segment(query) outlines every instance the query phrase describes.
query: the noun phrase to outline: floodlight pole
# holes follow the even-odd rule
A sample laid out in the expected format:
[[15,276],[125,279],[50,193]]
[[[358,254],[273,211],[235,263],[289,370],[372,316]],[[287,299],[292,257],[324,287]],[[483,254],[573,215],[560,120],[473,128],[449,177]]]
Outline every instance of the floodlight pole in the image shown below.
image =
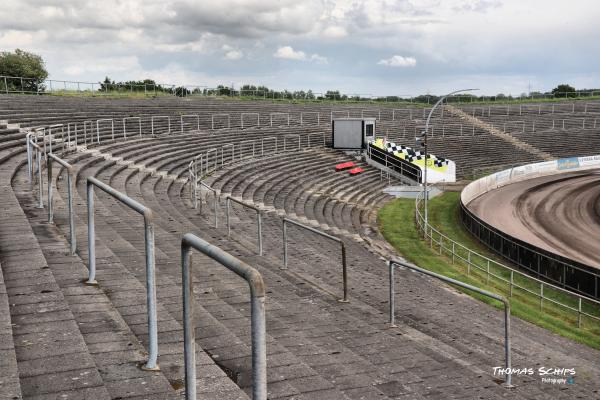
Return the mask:
[[434,105],[431,109],[426,121],[424,136],[424,167],[423,186],[424,194],[423,192],[424,206],[424,213],[425,227],[427,227],[428,221],[428,196],[429,198],[428,189],[427,173],[428,169],[428,149],[427,140],[429,128],[429,123],[434,111],[443,101],[447,97],[461,92],[474,91],[480,89],[463,89],[461,90],[453,91],[441,97]]

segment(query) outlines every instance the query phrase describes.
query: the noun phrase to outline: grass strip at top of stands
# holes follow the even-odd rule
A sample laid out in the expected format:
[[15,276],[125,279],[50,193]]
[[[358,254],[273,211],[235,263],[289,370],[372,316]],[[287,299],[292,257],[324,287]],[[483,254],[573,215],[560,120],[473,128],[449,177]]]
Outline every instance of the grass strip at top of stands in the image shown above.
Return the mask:
[[[432,249],[429,243],[420,237],[415,224],[415,201],[411,199],[396,199],[379,210],[378,221],[380,230],[386,239],[403,257],[421,267],[508,297],[506,284],[493,279],[487,279],[486,275],[472,269],[468,274],[466,265],[456,261],[452,263],[452,257],[446,254],[440,255],[437,249]],[[582,328],[577,328],[577,313],[555,305],[547,301],[544,305],[544,312],[540,311],[540,298],[521,290],[513,289],[513,295],[510,300],[513,315],[558,334],[600,350],[600,324],[586,317],[582,318]],[[460,193],[448,192],[429,201],[429,219],[433,226],[457,242],[483,255],[500,262],[501,258],[488,250],[464,229],[459,218]],[[497,308],[501,307],[497,302],[463,289],[456,289]],[[573,300],[558,293],[553,293],[548,296],[570,305],[574,305]],[[525,279],[519,279],[518,284],[534,291],[535,285]],[[596,308],[584,310],[593,315],[598,315],[600,311]],[[494,274],[503,276],[503,271],[494,270]],[[544,295],[549,295],[545,289]]]

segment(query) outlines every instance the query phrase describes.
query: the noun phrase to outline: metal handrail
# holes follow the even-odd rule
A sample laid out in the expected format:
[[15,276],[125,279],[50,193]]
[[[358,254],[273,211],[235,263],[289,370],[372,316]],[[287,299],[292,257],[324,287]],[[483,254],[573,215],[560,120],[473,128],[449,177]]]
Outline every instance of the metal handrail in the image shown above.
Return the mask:
[[[409,179],[418,183],[422,181],[422,176],[423,172],[420,167],[407,161],[401,159],[395,156],[391,153],[383,149],[378,148],[369,143],[366,154],[367,158],[374,161],[395,172]],[[383,158],[384,164],[376,160],[373,156],[374,153],[376,158]],[[396,163],[400,165],[400,169],[398,172]]]
[[[357,94],[333,95],[315,92],[310,97],[306,94],[302,96],[284,92],[252,90],[234,90],[230,88],[211,88],[205,85],[156,83],[141,84],[125,83],[110,83],[49,79],[45,79],[33,90],[26,89],[24,84],[28,81],[40,81],[36,78],[0,75],[0,82],[4,82],[4,89],[0,91],[4,93],[28,93],[40,95],[46,93],[44,85],[49,86],[49,92],[68,90],[102,96],[106,94],[113,94],[114,89],[125,88],[123,89],[144,88],[144,95],[154,95],[158,92],[175,96],[179,94],[190,95],[177,90],[180,86],[189,89],[204,89],[204,92],[199,92],[199,96],[208,96],[221,95],[222,92],[229,93],[229,96],[247,96],[243,93],[252,92],[252,96],[256,99],[268,100],[277,98],[292,99],[297,98],[319,102],[325,99],[342,102],[347,101],[373,103],[373,101],[396,102],[414,102],[416,96],[409,94],[401,94],[385,96],[375,96],[371,94]],[[571,96],[574,101],[585,97],[599,96],[600,92],[596,90],[585,90],[580,91],[532,94],[528,96],[481,96],[483,101],[496,102],[508,102],[529,101],[537,99],[566,99],[571,95],[576,95],[577,99]],[[464,102],[482,101],[472,96],[463,96],[457,95],[452,97]],[[9,89],[8,82],[16,79],[20,80],[20,88]],[[77,84],[77,89],[67,89],[67,84]],[[53,88],[53,83],[62,85],[64,89]],[[434,96],[426,95],[428,104]],[[83,84],[86,88],[81,88]]]
[[151,117],[151,134],[153,137],[155,136],[154,131],[154,120],[160,118],[164,119],[165,118],[167,119],[168,125],[168,130],[167,135],[171,133],[171,124],[170,120],[171,118],[170,116],[160,115],[158,116],[154,115],[152,116]]
[[[84,145],[88,146],[87,145],[87,129],[88,123],[90,126],[90,143],[93,144],[93,121],[91,120],[84,120],[83,122],[84,136]],[[100,141],[99,131],[97,131],[97,142],[99,145]]]
[[[44,208],[43,203],[43,189],[42,170],[41,161],[43,152],[45,154],[42,148],[38,144],[33,142],[29,139],[27,144],[35,149],[35,157],[37,161],[38,188],[38,203],[37,208],[42,209]],[[33,150],[32,152],[32,158],[30,167],[33,172]],[[32,188],[33,184],[33,180],[31,180],[30,185]]]
[[273,127],[273,117],[279,115],[283,115],[287,117],[287,126],[290,126],[290,113],[288,112],[272,112],[274,113],[270,113],[270,126]]
[[53,196],[52,179],[53,161],[55,161],[62,166],[67,169],[67,189],[69,217],[70,251],[70,255],[74,255],[76,251],[76,233],[74,223],[73,198],[72,193],[73,193],[74,167],[64,160],[52,153],[48,153],[47,162],[48,199],[48,223],[54,223],[53,212]]
[[96,128],[98,139],[98,144],[99,142],[100,132],[99,127],[99,123],[102,122],[111,122],[111,139],[113,140],[115,139],[114,132],[114,121],[115,120],[106,118],[107,119],[100,119],[96,120]]
[[215,117],[221,117],[226,116],[227,118],[227,129],[230,129],[231,125],[230,120],[230,115],[228,114],[222,113],[220,114],[211,114],[211,130],[214,130],[214,121]]
[[182,133],[184,132],[183,121],[184,117],[188,117],[187,118],[191,117],[195,117],[197,121],[197,130],[201,129],[200,128],[200,118],[198,114],[183,114],[180,116],[181,132]]
[[30,187],[31,189],[33,185],[33,168],[32,151],[32,147],[30,141],[31,135],[35,134],[34,133],[34,132],[28,131],[26,134],[26,148],[27,152],[28,170],[28,175]]
[[[214,152],[215,153],[214,158],[214,168],[211,172],[213,173],[217,171],[218,163],[218,149],[216,148],[210,148],[205,151],[205,165],[204,174],[208,174],[209,172],[209,165],[210,159],[209,154]],[[202,177],[202,169],[200,170],[201,174],[200,174]]]
[[131,116],[133,117],[124,117],[123,120],[123,131],[124,139],[126,139],[127,138],[126,123],[127,120],[138,120],[139,126],[139,136],[142,137],[142,124],[141,117]]
[[264,144],[265,140],[274,140],[275,142],[275,153],[277,153],[277,137],[275,136],[272,136],[268,137],[263,137],[261,140],[261,157],[265,156],[264,155]]
[[348,110],[331,110],[330,115],[330,123],[334,122],[333,121],[333,114],[336,113],[341,113],[345,112],[346,114],[346,118],[349,118],[350,116],[350,111]]
[[[596,321],[600,321],[600,317],[585,312],[582,308],[582,300],[586,301],[600,307],[600,301],[584,296],[578,294],[539,279],[500,263],[476,252],[457,242],[439,231],[429,224],[425,225],[423,217],[419,210],[419,205],[422,198],[422,193],[420,193],[415,200],[415,216],[418,231],[423,232],[424,238],[429,238],[432,248],[434,243],[440,246],[440,255],[444,249],[452,255],[453,264],[455,259],[461,260],[467,264],[467,274],[470,274],[471,266],[485,273],[488,281],[492,277],[508,285],[509,298],[512,297],[513,289],[518,289],[538,297],[540,301],[540,311],[543,311],[543,302],[548,301],[561,307],[577,313],[577,328],[581,327],[582,315]],[[576,308],[568,305],[544,295],[544,288],[550,288],[561,293],[576,298],[578,305]],[[536,292],[529,289],[516,283],[514,279],[515,275],[540,285],[540,291]],[[507,279],[490,271],[491,264],[497,266],[505,270],[510,273],[510,278]],[[485,268],[478,265],[473,261],[473,255],[483,260],[486,264]],[[461,256],[456,250],[461,249],[467,252],[467,259]],[[437,242],[433,236],[434,233],[439,237]],[[452,247],[448,247],[451,243]]]
[[241,128],[244,129],[244,115],[256,115],[257,117],[257,126],[260,127],[260,113],[242,113],[241,112],[240,117]]
[[283,222],[283,267],[280,269],[287,269],[288,262],[287,229],[287,224],[291,224],[309,231],[339,243],[341,246],[342,267],[343,287],[343,298],[337,300],[341,302],[349,302],[347,294],[348,294],[347,281],[347,272],[346,251],[344,242],[340,239],[312,227],[293,220],[283,216],[282,224]]
[[54,124],[48,126],[49,145],[49,149],[50,149],[49,153],[52,153],[52,142],[54,135],[52,132],[54,128],[55,129],[60,128],[61,130],[61,140],[62,150],[64,153],[64,124]]
[[230,236],[231,232],[230,219],[230,202],[234,202],[242,206],[250,209],[256,212],[257,220],[258,249],[258,253],[261,257],[263,254],[262,225],[261,210],[254,206],[232,197],[229,194],[226,198],[226,220],[228,236]]
[[298,150],[300,150],[301,146],[301,141],[300,134],[285,134],[283,140],[283,150],[285,153],[286,149],[286,143],[288,138],[293,139],[293,138],[297,138],[298,142]]
[[243,146],[249,144],[253,145],[252,146],[252,156],[249,158],[255,158],[256,150],[256,144],[255,140],[243,140],[245,141],[240,141],[238,144],[240,156],[240,159],[243,158],[244,153],[244,149]]
[[[361,112],[361,118],[365,118],[364,113],[366,112],[364,111],[371,112],[378,112],[378,117],[375,118],[380,121],[381,121],[381,109],[374,109],[376,110],[368,109],[362,109]],[[368,118],[374,118],[372,117],[365,117]]]
[[96,280],[95,237],[94,198],[94,187],[97,187],[145,217],[144,218],[144,234],[146,258],[146,278],[147,300],[148,326],[149,341],[148,360],[142,368],[143,370],[159,371],[159,367],[157,363],[158,353],[156,297],[155,268],[155,253],[153,215],[152,210],[108,185],[93,177],[87,177],[87,205],[88,227],[88,243],[89,275],[88,280],[84,282],[88,285],[98,285]]
[[319,132],[315,132],[313,133],[309,133],[307,136],[307,147],[310,148],[311,146],[311,136],[315,136],[320,137],[323,139],[323,147],[327,146],[326,145],[326,142],[325,135]]
[[320,126],[320,112],[301,112],[300,115],[300,125],[303,126],[303,120],[304,114],[316,114],[317,116],[317,126]]
[[266,292],[264,283],[261,275],[257,270],[215,246],[190,233],[183,235],[181,243],[181,255],[183,299],[184,347],[186,399],[195,400],[196,394],[195,325],[193,319],[194,314],[192,297],[193,293],[193,281],[190,274],[191,264],[191,249],[193,248],[216,261],[247,281],[250,289],[251,315],[252,369],[253,380],[252,395],[253,400],[267,400],[266,345],[265,298]]
[[510,370],[511,366],[511,356],[510,325],[510,302],[504,297],[488,291],[483,290],[474,286],[436,273],[399,260],[388,260],[389,272],[389,295],[390,303],[389,318],[391,327],[395,327],[395,283],[394,274],[395,266],[398,266],[410,269],[438,279],[448,283],[462,287],[488,297],[502,302],[504,306],[505,332],[505,368],[509,371],[506,375],[505,387],[512,387]]
[[[208,185],[201,180],[195,182],[199,183],[200,185],[213,193],[214,202],[213,206],[214,210],[214,227],[218,229],[218,211],[219,195],[217,192],[217,190]],[[196,185],[196,189],[194,193],[195,199],[195,204],[197,204],[197,183]],[[202,211],[202,201],[201,203],[201,209]]]
[[68,122],[67,125],[68,144],[68,148],[74,147],[72,146],[71,133],[71,125],[75,126],[73,132],[74,144],[75,149],[78,145],[78,140],[77,133],[78,135],[78,130],[77,128],[78,124],[73,122]]

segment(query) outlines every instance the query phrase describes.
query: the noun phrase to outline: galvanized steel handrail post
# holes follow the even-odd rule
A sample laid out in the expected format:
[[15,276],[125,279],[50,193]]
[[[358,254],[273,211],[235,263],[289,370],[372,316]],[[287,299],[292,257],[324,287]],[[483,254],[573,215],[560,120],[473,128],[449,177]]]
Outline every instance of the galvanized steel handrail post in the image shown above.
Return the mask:
[[[206,158],[205,165],[206,163],[206,167],[204,170],[204,174],[208,174],[209,172],[209,154],[213,152],[215,153],[214,158],[214,170],[210,172],[216,172],[218,165],[218,149],[216,148],[212,148],[205,151]],[[200,176],[202,176],[202,169],[201,172]]]
[[76,235],[74,223],[73,200],[73,191],[74,167],[52,153],[49,153],[47,162],[48,182],[48,222],[53,224],[53,206],[52,183],[52,164],[54,160],[67,170],[67,198],[69,214],[69,223],[70,245],[70,254],[74,256],[76,249]]
[[126,123],[127,120],[136,120],[138,121],[139,131],[139,136],[142,137],[142,124],[141,117],[124,117],[123,120],[123,131],[124,139],[126,139],[127,138]]
[[97,187],[145,217],[144,218],[144,235],[146,258],[146,281],[149,345],[148,354],[149,352],[148,360],[142,369],[152,371],[158,371],[159,367],[157,363],[158,354],[156,296],[155,269],[155,253],[153,217],[152,210],[108,185],[93,177],[88,177],[86,182],[87,188],[88,241],[89,275],[88,279],[85,283],[89,285],[98,285],[95,279],[96,273],[95,246],[94,190],[94,187]]
[[168,129],[167,134],[169,134],[171,133],[171,129],[170,116],[160,115],[162,116],[151,116],[151,133],[153,137],[155,136],[154,129],[154,120],[158,118],[166,118],[168,123]]
[[26,148],[27,152],[28,170],[28,175],[30,187],[30,190],[33,186],[33,168],[32,151],[32,147],[30,142],[30,138],[33,133],[31,131],[26,134]]
[[184,132],[183,121],[184,117],[195,117],[197,121],[197,130],[201,129],[200,128],[200,122],[199,115],[197,114],[183,114],[180,116],[181,132],[182,133]]
[[267,400],[267,377],[265,300],[266,290],[261,274],[255,269],[215,246],[190,233],[183,235],[181,243],[181,256],[183,303],[184,348],[186,400],[196,400],[196,388],[195,331],[193,303],[193,281],[191,277],[191,248],[195,249],[208,256],[247,281],[250,289],[252,361],[252,399],[257,400]]
[[287,118],[287,126],[290,126],[290,115],[288,111],[288,113],[282,112],[273,112],[275,113],[270,113],[270,126],[273,127],[273,117],[279,115],[285,115]]
[[321,133],[315,132],[313,133],[309,133],[307,136],[307,144],[309,148],[311,147],[310,144],[310,140],[311,136],[321,136],[323,140],[323,147],[327,146],[326,145],[326,142],[325,135]]
[[[93,121],[89,120],[85,120],[84,122],[83,120],[84,138],[84,145],[87,146],[87,129],[88,123],[90,126],[90,143],[93,143]],[[100,143],[100,140],[99,133],[97,130],[97,143]]]
[[243,146],[246,144],[251,143],[252,145],[252,157],[250,158],[255,158],[255,140],[247,140],[239,142],[239,151],[242,157],[243,157]]
[[275,153],[277,153],[277,137],[273,136],[269,137],[265,137],[261,139],[261,157],[265,156],[264,155],[264,144],[265,140],[274,140],[275,142]]
[[112,119],[98,119],[100,120],[96,120],[96,127],[98,138],[98,143],[100,142],[99,139],[99,123],[102,122],[111,122],[111,139],[113,140],[115,139],[114,134],[114,120]]
[[389,314],[391,326],[395,326],[395,287],[394,270],[396,265],[402,267],[417,271],[421,273],[438,279],[448,283],[462,287],[488,297],[502,302],[504,306],[504,312],[505,328],[504,332],[505,340],[505,368],[510,372],[506,374],[506,378],[505,387],[513,387],[511,380],[511,350],[510,327],[510,303],[504,296],[498,295],[463,282],[438,274],[405,262],[397,260],[388,260],[389,272],[389,288],[390,310]]
[[219,196],[216,190],[202,181],[203,180],[199,180],[200,185],[213,193],[214,203],[213,207],[214,209],[214,227],[218,229],[218,210]]
[[[203,161],[204,157],[203,154],[198,154],[193,158],[194,166],[193,170],[196,177],[198,178],[202,178],[203,176],[203,168],[202,170],[203,165]],[[200,167],[199,172],[198,170],[198,166]],[[200,160],[199,164],[198,160]]]
[[285,153],[286,149],[286,142],[287,138],[297,138],[298,142],[298,150],[300,150],[301,146],[301,139],[299,134],[286,134],[285,136],[284,134],[283,145],[283,150]]
[[197,184],[196,178],[197,180],[195,169],[196,168],[194,160],[191,160],[188,165],[188,170],[190,190],[190,201],[193,201],[194,207],[196,210],[197,206]]
[[241,128],[244,129],[244,115],[256,115],[257,117],[257,126],[260,127],[260,114],[258,113],[241,113],[240,116]]
[[258,253],[261,257],[263,254],[262,225],[262,220],[261,213],[259,208],[232,197],[228,195],[226,198],[226,218],[228,237],[231,233],[230,218],[230,202],[232,201],[242,206],[250,209],[256,211],[257,221],[258,248]]
[[350,113],[349,110],[343,111],[345,110],[332,110],[330,114],[330,124],[332,123],[333,119],[333,114],[336,113],[346,113],[346,118],[348,118],[350,117]]
[[52,147],[53,136],[52,130],[57,128],[61,128],[62,135],[61,139],[62,143],[62,148],[64,152],[64,125],[62,124],[55,124],[48,126],[49,147],[49,153],[46,153],[46,158],[48,154],[53,152]]
[[[38,204],[37,208],[43,209],[43,191],[42,170],[41,159],[43,150],[37,143],[33,143],[30,139],[29,144],[37,151],[35,151],[37,162],[38,188]],[[33,160],[32,162],[32,169],[33,167]]]
[[77,123],[67,123],[67,132],[68,136],[69,148],[73,147],[72,143],[71,134],[71,125],[75,126],[74,127],[73,135],[74,141],[74,147],[77,148],[78,144],[78,135]]
[[231,163],[234,163],[235,145],[231,143],[229,143],[224,145],[221,148],[221,166],[225,165],[224,164],[224,156],[225,148],[230,147],[231,147]]
[[316,114],[317,116],[317,125],[320,126],[320,113],[318,112],[301,112],[300,117],[300,123],[302,127],[303,125],[303,118],[304,114]]
[[231,125],[230,115],[228,114],[211,114],[211,130],[214,130],[215,117],[219,117],[226,116],[227,118],[227,129],[230,129]]
[[321,236],[337,242],[341,245],[342,266],[343,284],[343,298],[337,300],[341,302],[349,302],[348,298],[347,277],[347,272],[346,251],[344,242],[340,239],[312,227],[290,219],[285,217],[282,219],[283,227],[283,267],[280,269],[287,269],[288,261],[287,238],[287,224],[291,224],[317,234]]

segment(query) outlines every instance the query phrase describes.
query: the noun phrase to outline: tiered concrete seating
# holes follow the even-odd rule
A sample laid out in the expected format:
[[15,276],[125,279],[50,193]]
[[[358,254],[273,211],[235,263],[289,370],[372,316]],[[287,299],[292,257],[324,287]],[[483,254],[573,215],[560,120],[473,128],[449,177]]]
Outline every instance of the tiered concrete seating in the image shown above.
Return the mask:
[[[42,286],[30,285],[40,281],[52,293],[38,293],[42,300],[29,309],[11,311],[12,324],[23,312],[27,319],[41,314],[61,321],[59,330],[73,332],[71,341],[87,378],[68,382],[55,378],[64,362],[38,368],[31,382],[52,382],[46,398],[90,387],[88,396],[93,398],[173,398],[181,395],[183,355],[182,354],[180,241],[183,232],[193,232],[254,266],[262,273],[267,287],[267,361],[269,398],[299,398],[299,399],[428,398],[505,398],[507,391],[493,380],[492,367],[502,365],[502,312],[407,271],[398,271],[397,317],[400,328],[389,329],[387,325],[387,269],[381,258],[382,249],[367,245],[378,240],[375,217],[377,208],[390,198],[379,191],[387,182],[381,182],[378,172],[355,160],[366,172],[354,177],[334,171],[333,166],[349,159],[344,153],[315,148],[283,152],[221,168],[205,181],[223,192],[264,208],[264,257],[255,255],[255,227],[251,213],[234,206],[232,216],[233,234],[229,239],[223,226],[223,203],[219,206],[220,228],[213,228],[210,214],[192,209],[185,180],[188,162],[197,153],[224,142],[237,143],[278,133],[277,130],[247,129],[242,132],[195,133],[103,143],[93,148],[99,152],[66,153],[64,156],[78,169],[75,195],[78,248],[75,256],[66,256],[65,232],[68,231],[64,180],[55,168],[55,227],[44,222],[46,212],[35,208],[35,196],[29,191],[22,135],[1,145],[0,160],[3,191],[0,196],[6,211],[0,218],[0,260],[10,304],[17,303],[23,286],[30,294]],[[239,399],[248,397],[250,368],[248,285],[208,258],[194,254],[198,389],[202,398]],[[102,193],[96,193],[96,243],[99,288],[83,287],[80,281],[86,276],[87,247],[85,177],[94,176],[136,199],[155,211],[160,373],[151,373],[138,370],[134,364],[144,359],[144,349],[147,348],[147,327],[145,318],[145,284],[142,221],[139,215]],[[513,365],[542,363],[575,366],[587,376],[595,377],[598,353],[513,319]],[[290,269],[281,271],[281,215],[303,221],[343,238],[348,253],[349,304],[336,301],[341,292],[340,247],[310,233],[290,228]],[[514,399],[563,395],[524,377],[510,394]],[[19,353],[15,342],[18,383],[26,398],[36,398],[36,386],[30,386],[26,353]],[[592,397],[596,379],[579,381],[567,390],[566,396]],[[27,281],[19,280],[19,257],[24,247],[14,243],[28,243]],[[16,340],[24,332],[13,326],[12,337]],[[40,312],[51,305],[61,311]],[[33,330],[33,324],[17,322]],[[66,347],[53,343],[58,350]]]

